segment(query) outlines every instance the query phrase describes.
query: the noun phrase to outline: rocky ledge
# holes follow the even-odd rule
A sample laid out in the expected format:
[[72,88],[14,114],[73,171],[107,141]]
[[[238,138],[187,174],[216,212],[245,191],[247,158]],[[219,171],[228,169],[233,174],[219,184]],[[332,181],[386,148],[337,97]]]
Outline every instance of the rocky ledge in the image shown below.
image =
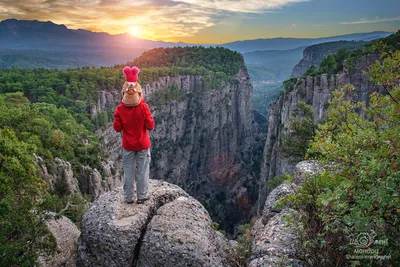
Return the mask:
[[323,170],[320,165],[313,161],[302,161],[296,165],[294,175],[294,181],[289,184],[284,183],[277,187],[269,194],[265,203],[262,215],[257,220],[251,230],[251,256],[249,260],[249,267],[264,266],[291,266],[295,267],[300,266],[308,266],[306,262],[301,260],[299,245],[296,230],[292,227],[288,227],[285,217],[290,216],[298,216],[297,212],[289,207],[277,208],[275,206],[278,199],[283,196],[295,193],[297,187],[301,186],[309,177]]
[[95,201],[84,215],[78,249],[78,266],[209,266],[224,266],[226,258],[224,248],[228,246],[228,241],[222,234],[211,227],[212,222],[208,213],[200,203],[177,186],[158,180],[151,180],[149,188],[150,199],[143,204],[125,204],[123,197],[123,192],[121,187],[103,194]]

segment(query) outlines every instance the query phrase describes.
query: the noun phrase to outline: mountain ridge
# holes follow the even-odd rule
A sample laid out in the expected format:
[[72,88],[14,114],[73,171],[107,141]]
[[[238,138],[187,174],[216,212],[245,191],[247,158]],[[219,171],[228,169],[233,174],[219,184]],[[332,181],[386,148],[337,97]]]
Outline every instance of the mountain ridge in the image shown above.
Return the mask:
[[[174,42],[156,41],[143,39],[132,36],[127,33],[117,34],[113,35],[105,32],[95,32],[84,29],[70,29],[63,24],[57,24],[51,21],[25,20],[20,20],[13,18],[0,21],[0,48],[31,49],[35,48],[44,50],[51,48],[51,50],[81,50],[98,49],[95,51],[101,51],[113,49],[113,46],[140,49],[149,49],[159,47],[186,46],[222,46],[242,53],[260,50],[286,50],[328,41],[341,40],[370,40],[385,37],[392,32],[388,32],[378,31],[366,33],[356,33],[344,35],[316,38],[288,38],[284,37],[270,38],[262,38],[251,40],[243,40],[220,44],[196,44],[180,42]],[[93,38],[101,40],[103,45],[95,46]],[[38,37],[32,29],[41,29]],[[55,33],[55,35],[49,35],[49,33]]]
[[[131,36],[127,33],[113,35],[105,32],[93,32],[88,30],[80,29],[76,30],[67,28],[64,24],[56,24],[50,21],[44,22],[36,20],[26,20],[8,19],[0,22],[0,48],[36,49],[47,50],[45,49],[58,50],[89,50],[94,49],[98,51],[103,51],[113,49],[112,45],[123,48],[148,49],[159,47],[165,47],[176,46],[178,43],[167,42],[142,39]],[[102,45],[93,45],[97,41],[102,41]]]
[[[260,50],[287,50],[292,49],[303,46],[309,46],[311,45],[325,42],[338,41],[342,40],[346,41],[355,41],[357,40],[368,41],[385,37],[391,34],[393,32],[375,31],[374,32],[360,33],[355,33],[343,35],[323,37],[319,38],[287,38],[283,37],[271,38],[263,38],[251,40],[245,40],[232,42],[223,44],[223,46],[228,48],[232,50],[246,50],[241,53],[250,52]],[[248,50],[241,48],[244,44],[252,42],[252,49]],[[278,41],[284,41],[287,43],[278,43]],[[269,46],[266,46],[266,42],[270,42]],[[260,48],[264,45],[264,49]],[[276,44],[273,43],[276,42]]]

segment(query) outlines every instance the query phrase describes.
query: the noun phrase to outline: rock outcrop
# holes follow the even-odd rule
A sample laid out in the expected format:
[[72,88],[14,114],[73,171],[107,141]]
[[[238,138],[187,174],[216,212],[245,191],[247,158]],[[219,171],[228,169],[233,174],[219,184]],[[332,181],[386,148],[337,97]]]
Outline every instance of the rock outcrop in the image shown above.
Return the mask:
[[285,217],[290,216],[296,217],[299,213],[289,207],[285,207],[279,208],[275,207],[277,201],[280,197],[295,193],[296,188],[306,181],[310,176],[322,171],[322,167],[313,161],[302,161],[296,165],[293,183],[288,184],[284,183],[273,190],[268,196],[263,209],[262,215],[257,220],[251,230],[251,256],[249,260],[251,267],[262,266],[307,266],[307,263],[301,260],[302,256],[297,238],[297,230],[292,226],[288,227]]
[[120,187],[101,195],[91,206],[85,214],[82,223],[82,233],[79,239],[78,258],[78,266],[187,266],[222,266],[225,257],[224,248],[228,242],[221,234],[216,232],[211,226],[211,220],[207,212],[199,202],[192,198],[179,187],[162,181],[151,180],[149,189],[150,199],[141,205],[124,203],[122,188]]
[[36,156],[36,162],[38,166],[38,176],[43,178],[49,187],[50,192],[58,194],[60,196],[78,194],[80,195],[85,194],[90,194],[95,199],[101,194],[119,186],[122,184],[122,176],[121,172],[122,168],[116,169],[116,166],[108,160],[103,162],[100,171],[104,174],[102,175],[97,169],[93,169],[89,166],[85,166],[82,172],[77,174],[74,174],[70,163],[56,157],[54,161],[46,162],[45,163],[41,157]]
[[293,172],[295,166],[301,159],[288,157],[283,154],[280,148],[282,139],[283,131],[288,125],[289,119],[297,110],[297,102],[303,101],[312,106],[314,113],[314,122],[316,123],[322,119],[326,113],[328,106],[328,102],[332,97],[332,91],[340,88],[346,84],[350,84],[354,85],[357,96],[353,100],[367,102],[370,94],[380,89],[374,83],[369,80],[369,76],[362,73],[372,64],[379,59],[379,55],[366,55],[357,59],[355,63],[355,71],[353,74],[349,73],[348,67],[344,65],[344,72],[331,75],[324,74],[313,77],[299,78],[294,86],[286,91],[284,95],[279,97],[275,103],[270,106],[269,115],[267,140],[265,144],[259,184],[259,195],[257,207],[258,214],[260,214],[266,198],[266,182],[270,179],[288,172]]
[[71,164],[56,157],[53,162],[49,162],[46,164],[41,157],[35,155],[37,166],[38,164],[38,176],[43,178],[46,182],[51,192],[56,192],[62,195],[66,194],[68,195],[81,193],[78,184],[78,182],[74,175]]
[[55,238],[57,246],[56,251],[54,255],[40,255],[38,258],[38,262],[40,267],[76,267],[77,249],[77,244],[80,231],[72,221],[62,215],[59,219],[51,219],[45,222],[48,228]]

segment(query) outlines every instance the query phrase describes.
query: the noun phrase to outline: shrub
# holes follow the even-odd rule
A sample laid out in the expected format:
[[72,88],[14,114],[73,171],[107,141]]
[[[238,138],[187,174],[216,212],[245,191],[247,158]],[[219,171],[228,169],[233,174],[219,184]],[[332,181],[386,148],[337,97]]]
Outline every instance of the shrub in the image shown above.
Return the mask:
[[236,267],[240,267],[247,266],[247,259],[250,257],[251,253],[251,228],[254,223],[254,220],[251,224],[246,224],[238,225],[237,230],[237,240],[238,244],[234,247],[229,249],[225,249],[228,255],[228,260],[229,266]]
[[283,84],[284,88],[286,92],[289,92],[294,89],[294,87],[296,84],[298,80],[298,78],[297,77],[293,77],[291,78],[290,78],[284,81]]

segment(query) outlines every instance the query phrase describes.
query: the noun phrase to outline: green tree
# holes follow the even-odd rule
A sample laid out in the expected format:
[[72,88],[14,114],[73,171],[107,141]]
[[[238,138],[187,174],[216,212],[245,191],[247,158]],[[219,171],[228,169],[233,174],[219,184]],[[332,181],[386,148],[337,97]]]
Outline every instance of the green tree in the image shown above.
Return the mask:
[[65,147],[66,144],[65,137],[64,133],[60,130],[59,129],[55,129],[53,132],[52,138],[52,142],[53,146],[57,149],[61,149]]
[[289,117],[289,126],[285,129],[285,133],[282,138],[282,143],[281,147],[282,151],[286,156],[290,157],[300,158],[304,158],[308,147],[309,142],[313,137],[315,132],[314,117],[314,112],[312,107],[304,102],[301,101],[297,103],[297,111],[293,114],[294,116]]
[[18,140],[13,131],[8,128],[0,129],[0,266],[34,266],[38,252],[45,252],[49,253],[55,250],[55,240],[43,222],[45,218],[44,214],[37,209],[38,204],[45,194],[46,185],[44,181],[35,177],[36,167],[33,155],[32,147]]
[[326,73],[331,74],[335,73],[335,71],[337,68],[337,64],[335,56],[331,55],[328,55],[322,62],[320,66],[321,70],[322,73]]

